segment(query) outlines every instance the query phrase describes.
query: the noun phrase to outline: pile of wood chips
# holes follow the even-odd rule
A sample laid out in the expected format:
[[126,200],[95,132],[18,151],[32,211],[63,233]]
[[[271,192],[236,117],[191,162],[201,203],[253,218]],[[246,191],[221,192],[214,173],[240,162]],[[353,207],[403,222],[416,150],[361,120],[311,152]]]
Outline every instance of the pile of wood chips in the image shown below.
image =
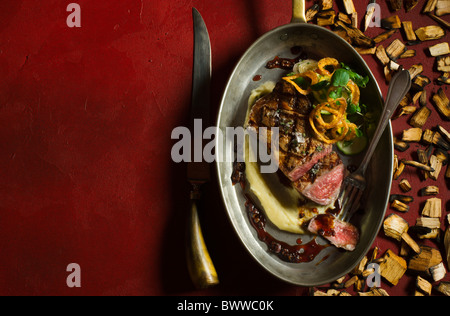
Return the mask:
[[[416,225],[412,227],[398,214],[391,214],[385,220],[383,227],[384,235],[402,243],[398,254],[389,249],[379,258],[379,250],[376,246],[370,257],[365,257],[350,275],[342,277],[325,289],[311,288],[310,294],[316,296],[348,296],[350,287],[360,296],[388,296],[388,291],[380,287],[366,288],[367,278],[378,273],[389,286],[395,286],[407,271],[416,277],[415,296],[438,294],[450,295],[450,282],[440,281],[447,277],[447,269],[450,270],[450,214],[442,213],[442,206],[450,204],[448,189],[437,185],[431,185],[420,188],[420,195],[429,197],[416,221]],[[411,89],[400,105],[398,112],[394,115],[393,120],[406,115],[411,128],[404,130],[401,139],[394,138],[395,149],[399,152],[406,152],[414,142],[417,146],[417,161],[401,159],[395,154],[393,181],[397,183],[403,194],[391,195],[391,207],[397,212],[408,212],[414,197],[407,194],[413,189],[408,180],[401,177],[406,168],[418,168],[421,182],[430,179],[437,181],[443,177],[449,182],[450,176],[449,152],[450,148],[450,101],[443,88],[450,83],[450,43],[441,41],[437,44],[427,46],[428,58],[435,58],[435,69],[441,74],[436,78],[429,78],[423,74],[424,69],[421,63],[414,64],[409,70],[413,83]],[[450,24],[441,17],[450,13],[450,0],[427,0],[420,14],[429,16],[434,24],[416,29],[411,21],[401,21],[396,12],[404,7],[407,12],[418,9],[419,0],[385,0],[393,14],[381,20],[381,27],[386,30],[374,38],[367,37],[365,33],[374,16],[375,8],[369,6],[361,23],[352,0],[337,0],[339,6],[332,0],[319,0],[307,10],[307,21],[327,27],[350,43],[362,55],[373,55],[380,63],[384,69],[385,78],[388,83],[395,72],[402,68],[402,59],[416,57],[414,45],[430,41],[443,39],[450,28]],[[443,122],[431,129],[423,129],[433,110],[438,112]],[[402,29],[406,42],[397,39],[385,45],[385,42]],[[420,245],[414,240],[430,239],[434,241],[435,247]],[[426,88],[428,85],[440,86],[437,92],[428,97]],[[342,7],[346,12],[335,12],[334,7]],[[440,224],[445,216],[447,229]],[[379,271],[374,271],[373,262],[379,267]],[[377,0],[370,0],[371,5]]]

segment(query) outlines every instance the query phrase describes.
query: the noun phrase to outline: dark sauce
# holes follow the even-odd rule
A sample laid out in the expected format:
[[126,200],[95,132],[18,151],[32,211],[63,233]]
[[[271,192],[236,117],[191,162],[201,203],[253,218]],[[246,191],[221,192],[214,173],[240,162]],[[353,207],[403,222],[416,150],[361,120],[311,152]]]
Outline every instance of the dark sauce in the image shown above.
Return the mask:
[[282,58],[281,58],[278,56],[275,57],[275,58],[267,63],[266,68],[270,69],[274,69],[278,68],[286,70],[291,70],[295,64],[299,62],[301,59],[298,57],[294,59]]
[[329,209],[326,210],[326,213],[329,214],[336,216],[341,212],[342,206],[339,201],[339,199],[337,199],[334,205],[334,209],[329,208]]
[[256,82],[261,80],[262,78],[262,76],[260,75],[256,75],[252,78],[254,79],[252,80]]
[[241,185],[242,189],[245,189],[246,180],[245,173],[245,163],[239,162],[234,162],[233,167],[233,172],[231,178],[233,186],[237,184],[238,183]]
[[298,46],[295,46],[291,48],[291,53],[294,55],[298,55],[298,57],[292,59],[286,58],[282,58],[278,56],[277,56],[272,60],[267,63],[266,66],[267,69],[274,69],[278,68],[286,70],[292,70],[293,66],[300,61],[308,58],[308,56],[306,52],[304,52],[302,47]]
[[264,214],[255,206],[250,197],[246,196],[247,200],[245,206],[246,206],[249,218],[252,225],[257,232],[259,240],[265,243],[268,247],[268,251],[278,256],[283,261],[293,263],[304,263],[313,261],[320,252],[330,245],[321,245],[317,243],[315,238],[311,241],[303,245],[300,237],[297,241],[298,245],[290,245],[284,242],[278,240],[266,231],[266,219]]
[[315,218],[315,222],[317,226],[317,231],[320,236],[327,237],[331,237],[335,236],[334,223],[334,216],[327,214],[320,214],[322,215],[317,215]]

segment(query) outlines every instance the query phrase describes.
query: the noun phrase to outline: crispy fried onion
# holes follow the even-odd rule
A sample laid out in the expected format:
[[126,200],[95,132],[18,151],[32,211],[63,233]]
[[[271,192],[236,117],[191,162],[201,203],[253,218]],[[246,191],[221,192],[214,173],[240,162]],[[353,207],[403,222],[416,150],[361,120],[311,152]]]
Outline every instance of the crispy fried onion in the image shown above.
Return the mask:
[[351,140],[355,138],[357,126],[354,124],[347,121],[346,116],[347,102],[343,97],[338,99],[323,103],[317,106],[312,112],[309,118],[310,125],[318,138],[325,143],[330,144],[345,140]]
[[351,100],[352,104],[359,104],[360,100],[360,90],[357,84],[351,80],[350,79],[347,85],[347,88],[349,88],[351,92],[352,99]]
[[[323,58],[325,59],[321,59],[318,64],[318,73],[322,75],[325,75],[332,76],[336,69],[340,68],[340,66],[339,61],[333,58]],[[333,70],[331,73],[329,70],[331,67]],[[330,67],[327,69],[326,68],[326,67]]]
[[[310,85],[311,86],[316,84],[320,81],[319,80],[317,73],[313,71],[307,71],[307,72],[300,74],[292,75],[294,76],[285,77],[282,79],[293,85],[300,94],[304,95],[308,95],[311,91]],[[307,90],[302,89],[294,80],[298,79],[299,78],[303,78],[308,79],[311,81]]]
[[[343,140],[348,141],[352,140],[357,137],[357,126],[347,120],[347,100],[353,104],[359,104],[360,98],[360,90],[357,84],[351,80],[349,80],[342,97],[334,99],[330,96],[331,92],[338,88],[331,85],[327,90],[327,94],[322,97],[317,91],[313,91],[311,87],[317,84],[322,80],[330,80],[333,76],[337,69],[341,67],[339,61],[333,58],[324,58],[319,61],[316,70],[285,77],[282,79],[293,85],[299,93],[306,96],[313,93],[318,101],[322,103],[317,106],[311,113],[309,118],[310,124],[315,133],[320,140],[328,144],[333,144]],[[308,80],[308,86],[301,87],[297,80],[301,78]]]

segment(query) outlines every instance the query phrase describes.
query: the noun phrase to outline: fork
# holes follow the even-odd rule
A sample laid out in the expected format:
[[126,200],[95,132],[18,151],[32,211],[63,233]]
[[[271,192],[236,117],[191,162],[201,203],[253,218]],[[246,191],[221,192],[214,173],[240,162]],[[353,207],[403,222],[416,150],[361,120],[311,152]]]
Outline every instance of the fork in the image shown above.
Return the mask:
[[390,84],[383,111],[375,133],[364,158],[358,169],[353,173],[344,179],[343,184],[338,201],[340,201],[341,209],[338,219],[348,222],[359,208],[360,202],[367,185],[365,177],[366,170],[381,137],[384,132],[389,121],[401,101],[405,96],[411,87],[411,76],[408,70],[400,70],[392,79]]

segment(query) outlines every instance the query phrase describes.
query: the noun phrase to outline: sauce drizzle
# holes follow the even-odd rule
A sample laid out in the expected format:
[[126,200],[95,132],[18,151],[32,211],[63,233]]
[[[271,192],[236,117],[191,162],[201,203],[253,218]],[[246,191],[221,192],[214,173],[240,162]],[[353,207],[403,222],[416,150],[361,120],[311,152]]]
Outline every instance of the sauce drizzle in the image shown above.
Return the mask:
[[313,261],[320,252],[330,245],[321,245],[316,242],[316,238],[305,244],[302,244],[300,237],[297,241],[297,245],[290,245],[284,242],[278,240],[266,231],[266,220],[265,216],[254,204],[250,197],[246,195],[247,200],[245,204],[251,224],[257,232],[259,240],[265,243],[268,247],[268,251],[276,255],[283,261],[293,263],[304,263]]

